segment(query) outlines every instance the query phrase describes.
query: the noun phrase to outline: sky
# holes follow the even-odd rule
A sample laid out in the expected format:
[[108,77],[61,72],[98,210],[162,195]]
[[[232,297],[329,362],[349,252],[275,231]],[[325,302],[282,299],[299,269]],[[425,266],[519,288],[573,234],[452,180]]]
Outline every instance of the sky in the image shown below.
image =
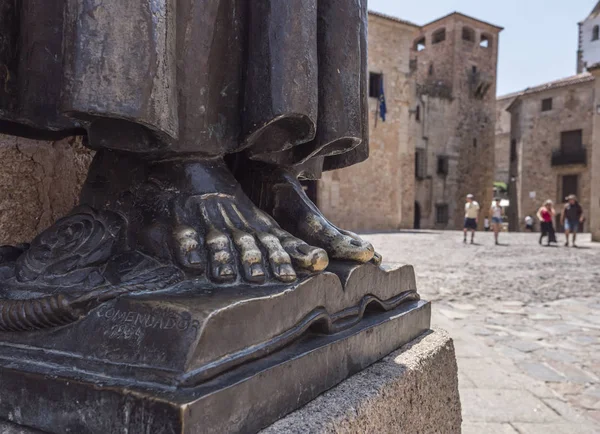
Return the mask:
[[576,58],[578,39],[578,23],[586,18],[599,0],[417,0],[369,0],[369,9],[390,15],[422,25],[455,11],[505,28],[500,34],[497,95],[502,95],[561,78],[576,74]]

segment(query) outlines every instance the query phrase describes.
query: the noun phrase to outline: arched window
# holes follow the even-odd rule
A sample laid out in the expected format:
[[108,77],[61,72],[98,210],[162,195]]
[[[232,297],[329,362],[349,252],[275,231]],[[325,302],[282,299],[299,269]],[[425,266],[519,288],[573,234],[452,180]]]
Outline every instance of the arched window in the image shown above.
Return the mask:
[[421,106],[417,105],[415,113],[415,119],[416,121],[420,121],[421,119],[421,112],[420,107]]
[[472,28],[464,26],[462,30],[462,39],[466,41],[473,42],[475,42],[475,32]]
[[436,44],[445,41],[446,37],[446,28],[442,28],[435,31],[432,36],[432,44]]
[[434,68],[433,63],[430,63],[428,71],[428,75],[431,76],[434,74]]
[[487,48],[491,46],[492,40],[493,40],[491,36],[487,34],[482,34],[481,37],[480,43],[480,47],[485,48]]
[[426,45],[426,41],[425,37],[422,37],[414,41],[413,49],[416,51],[420,51],[424,50]]
[[592,35],[592,41],[596,41],[596,40],[600,39],[600,27],[599,25],[595,25],[593,28]]

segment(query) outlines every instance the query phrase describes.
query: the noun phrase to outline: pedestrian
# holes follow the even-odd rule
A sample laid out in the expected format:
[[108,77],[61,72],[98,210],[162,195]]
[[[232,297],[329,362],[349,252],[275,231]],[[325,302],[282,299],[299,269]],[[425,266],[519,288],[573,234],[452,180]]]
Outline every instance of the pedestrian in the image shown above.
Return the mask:
[[529,215],[528,214],[525,218],[525,222],[526,230],[533,232],[534,228],[533,227],[534,223],[534,219]]
[[569,234],[572,234],[572,243],[573,247],[577,247],[576,242],[576,237],[580,223],[583,223],[584,219],[583,209],[579,203],[576,196],[572,194],[566,198],[567,202],[561,215],[561,224],[564,228],[566,239],[565,246],[569,246]]
[[492,227],[494,234],[495,244],[498,245],[499,243],[498,239],[499,237],[499,233],[502,227],[503,219],[503,213],[504,215],[503,209],[500,205],[501,199],[499,198],[495,198],[491,205],[490,210],[492,217]]
[[537,213],[537,216],[540,221],[541,231],[539,242],[541,245],[544,236],[548,236],[548,240],[547,244],[548,246],[552,243],[557,243],[555,232],[553,225],[553,219],[555,215],[555,211],[552,200],[548,199],[541,208],[540,207]]
[[487,233],[490,229],[490,222],[488,217],[487,215],[484,219],[484,229]]
[[466,198],[467,201],[465,205],[464,233],[464,238],[463,242],[467,244],[467,232],[470,231],[471,233],[471,244],[474,244],[474,238],[476,229],[477,231],[478,220],[480,208],[479,204],[474,200],[474,196],[472,194],[468,194]]

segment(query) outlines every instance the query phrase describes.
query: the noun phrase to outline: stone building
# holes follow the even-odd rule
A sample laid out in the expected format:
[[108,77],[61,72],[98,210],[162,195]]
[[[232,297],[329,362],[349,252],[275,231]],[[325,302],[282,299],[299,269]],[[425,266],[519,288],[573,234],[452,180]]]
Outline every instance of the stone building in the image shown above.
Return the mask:
[[508,186],[510,182],[510,160],[511,128],[511,114],[507,109],[518,96],[521,93],[513,93],[498,98],[496,104],[495,148],[495,173],[494,178],[496,182],[503,182]]
[[[415,83],[410,74],[411,45],[415,34],[420,29],[417,25],[385,15],[371,12],[369,16],[369,102],[370,158],[363,163],[338,171],[326,172],[318,183],[316,196],[318,205],[325,215],[342,228],[353,230],[390,230],[413,227],[415,175],[414,152],[415,146],[411,131],[411,125],[415,103]],[[386,122],[382,122],[379,113],[380,80],[383,81],[387,110]]]
[[594,102],[592,110],[593,126],[593,131],[590,150],[591,154],[590,168],[591,176],[591,193],[589,213],[589,227],[593,241],[600,242],[600,62],[593,65],[590,65],[588,69],[594,77]]
[[413,41],[412,52],[412,71],[416,81],[417,102],[412,119],[416,144],[416,176],[415,201],[416,213],[415,226],[422,228],[459,229],[463,227],[465,195],[472,192],[484,208],[491,204],[493,192],[495,151],[494,144],[495,137],[496,85],[498,45],[499,34],[502,28],[458,13],[453,13],[423,26]]
[[577,60],[577,74],[584,72],[588,66],[594,65],[600,63],[600,0],[586,19],[579,23]]
[[[506,109],[510,114],[510,145],[507,153],[510,161],[510,182],[509,186],[510,206],[507,211],[511,230],[523,229],[525,216],[529,215],[534,216],[537,210],[546,199],[551,199],[557,204],[556,208],[559,213],[565,197],[570,194],[576,194],[585,210],[590,210],[591,186],[591,174],[590,170],[594,98],[594,77],[586,72],[574,76],[526,89],[515,97]],[[497,103],[503,108],[506,104],[507,98],[500,98]],[[560,216],[557,214],[557,229],[561,229],[559,223]]]

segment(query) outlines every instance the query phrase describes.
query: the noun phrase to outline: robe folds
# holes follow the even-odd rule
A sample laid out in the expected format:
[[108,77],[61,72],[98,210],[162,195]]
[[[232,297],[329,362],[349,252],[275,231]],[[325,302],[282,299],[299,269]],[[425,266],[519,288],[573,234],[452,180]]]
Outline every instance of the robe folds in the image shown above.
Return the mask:
[[195,153],[210,158],[244,151],[249,158],[280,165],[301,165],[314,160],[326,170],[344,167],[362,161],[368,156],[367,45],[367,0],[0,0],[0,133],[49,140],[75,134],[86,134],[89,147],[158,154]]

